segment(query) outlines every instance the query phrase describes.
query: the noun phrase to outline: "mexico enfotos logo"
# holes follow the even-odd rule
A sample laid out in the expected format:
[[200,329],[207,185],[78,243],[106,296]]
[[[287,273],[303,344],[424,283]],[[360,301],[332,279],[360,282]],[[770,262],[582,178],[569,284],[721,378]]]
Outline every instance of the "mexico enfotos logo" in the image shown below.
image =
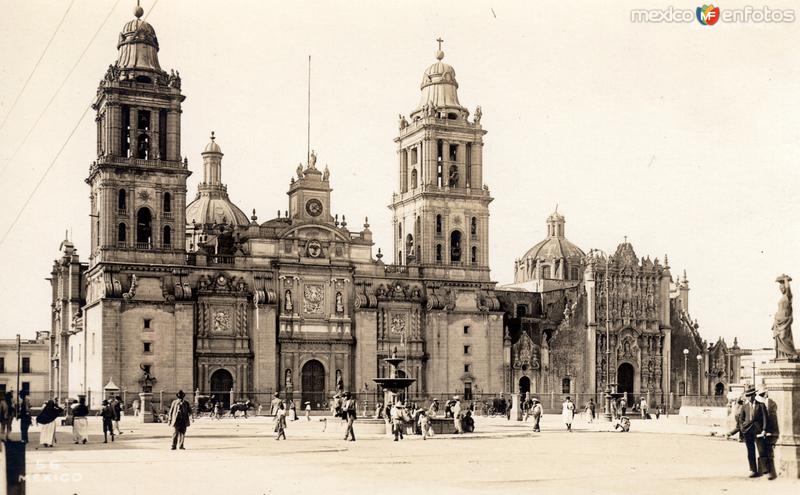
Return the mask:
[[736,9],[726,9],[710,4],[699,5],[695,10],[670,6],[663,9],[631,9],[631,23],[691,23],[695,21],[704,26],[713,26],[719,22],[724,23],[793,23],[796,17],[794,9],[772,9],[766,5],[761,7],[747,6]]

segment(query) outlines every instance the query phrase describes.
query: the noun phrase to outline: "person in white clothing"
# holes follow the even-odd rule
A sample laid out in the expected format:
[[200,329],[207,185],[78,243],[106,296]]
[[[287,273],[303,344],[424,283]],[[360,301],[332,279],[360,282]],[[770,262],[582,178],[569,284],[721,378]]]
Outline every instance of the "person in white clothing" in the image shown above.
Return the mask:
[[562,405],[562,419],[567,428],[567,431],[572,432],[571,428],[574,417],[575,411],[575,405],[571,400],[568,395]]

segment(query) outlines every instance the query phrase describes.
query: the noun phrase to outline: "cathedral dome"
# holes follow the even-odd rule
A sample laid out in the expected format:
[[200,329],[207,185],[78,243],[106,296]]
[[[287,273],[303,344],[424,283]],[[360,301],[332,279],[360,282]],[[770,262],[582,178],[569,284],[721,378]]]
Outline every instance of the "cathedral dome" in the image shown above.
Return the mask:
[[223,154],[220,147],[216,142],[216,138],[212,131],[210,140],[203,152],[203,182],[198,185],[198,192],[196,198],[186,207],[186,221],[188,226],[193,223],[202,224],[224,224],[242,226],[250,225],[250,221],[246,214],[229,199],[226,186],[221,181],[221,162]]
[[569,280],[575,280],[579,274],[571,270],[579,267],[586,254],[577,246],[565,238],[564,232],[565,218],[556,211],[547,217],[548,237],[531,247],[516,263],[515,282],[526,282],[537,278]]
[[154,28],[148,23],[141,19],[144,10],[138,5],[134,12],[136,19],[130,21],[123,26],[117,47],[119,51],[117,64],[120,69],[153,71],[154,72],[162,72],[158,59],[159,44]]
[[199,192],[196,198],[186,207],[186,221],[188,226],[193,223],[202,224],[224,224],[240,226],[246,226],[251,222],[243,211],[230,201],[226,193],[224,195],[218,195],[211,193],[205,193]]

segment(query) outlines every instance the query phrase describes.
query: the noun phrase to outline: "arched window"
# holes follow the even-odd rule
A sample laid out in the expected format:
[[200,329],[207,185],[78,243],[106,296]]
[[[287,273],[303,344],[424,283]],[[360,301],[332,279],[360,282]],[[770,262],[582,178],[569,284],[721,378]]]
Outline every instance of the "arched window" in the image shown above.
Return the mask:
[[574,280],[578,280],[579,278],[579,271],[578,267],[572,267],[571,270],[571,279]]
[[461,262],[461,239],[462,235],[460,231],[454,230],[450,236],[450,257],[451,263],[457,264]]
[[562,381],[562,393],[565,394],[569,394],[570,392],[570,382],[571,382],[570,378],[563,378]]
[[411,176],[411,185],[412,189],[417,188],[418,176],[417,170],[416,169],[412,169]]
[[442,216],[438,213],[435,218],[435,232],[438,237],[442,234]]
[[167,226],[164,227],[163,232],[162,243],[164,247],[171,247],[171,227],[167,225]]
[[472,238],[476,238],[477,236],[477,220],[476,216],[471,218],[470,229],[470,233]]
[[406,237],[405,250],[407,258],[406,261],[406,265],[414,261],[414,240],[412,235],[408,234]]
[[163,196],[163,212],[166,213],[171,213],[171,208],[172,204],[171,199],[171,195],[169,192],[165,192]]
[[149,140],[149,135],[142,133],[144,134],[139,135],[137,143],[137,158],[142,159],[149,159],[149,153],[150,149]]
[[398,238],[401,239],[402,239],[403,236],[402,231],[402,223],[398,224]]
[[137,216],[136,241],[138,247],[144,247],[149,248],[152,241],[152,216],[150,210],[145,207],[138,209]]
[[441,263],[442,261],[442,246],[441,244],[437,244],[436,247],[436,263]]
[[542,269],[542,278],[545,279],[550,279],[550,267],[548,266],[544,266]]
[[123,211],[125,211],[127,207],[127,194],[125,190],[124,189],[120,189],[118,193],[118,210]]
[[472,248],[471,246],[471,263],[473,264],[477,264],[477,247],[473,246]]
[[118,244],[125,245],[127,241],[127,227],[124,223],[120,223],[118,226]]

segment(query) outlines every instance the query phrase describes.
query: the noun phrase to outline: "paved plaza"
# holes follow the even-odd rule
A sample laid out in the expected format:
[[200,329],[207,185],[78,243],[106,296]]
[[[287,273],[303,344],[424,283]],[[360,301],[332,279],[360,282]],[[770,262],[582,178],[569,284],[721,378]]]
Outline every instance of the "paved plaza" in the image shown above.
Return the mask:
[[401,443],[376,434],[360,434],[356,423],[357,442],[343,442],[343,426],[338,420],[323,422],[319,416],[288,423],[287,441],[275,441],[269,417],[213,420],[202,417],[189,428],[185,451],[169,451],[171,428],[162,424],[138,424],[131,418],[123,419],[123,433],[114,443],[103,444],[99,419],[91,418],[91,437],[88,445],[73,445],[70,427],[59,427],[58,444],[52,449],[37,448],[38,433],[33,432],[28,453],[28,494],[76,493],[82,495],[114,493],[151,494],[168,492],[230,494],[311,493],[339,494],[376,493],[386,490],[407,494],[474,493],[591,493],[610,494],[651,492],[676,494],[697,493],[751,494],[769,487],[768,493],[800,493],[800,481],[748,479],[744,444],[709,434],[723,427],[682,425],[678,417],[657,421],[633,421],[633,431],[625,434],[600,431],[605,425],[579,423],[573,434],[563,431],[559,416],[546,415],[541,433],[533,434],[530,423],[509,422],[502,418],[476,418],[477,433],[463,436],[440,435],[423,442],[422,437],[408,436]]

